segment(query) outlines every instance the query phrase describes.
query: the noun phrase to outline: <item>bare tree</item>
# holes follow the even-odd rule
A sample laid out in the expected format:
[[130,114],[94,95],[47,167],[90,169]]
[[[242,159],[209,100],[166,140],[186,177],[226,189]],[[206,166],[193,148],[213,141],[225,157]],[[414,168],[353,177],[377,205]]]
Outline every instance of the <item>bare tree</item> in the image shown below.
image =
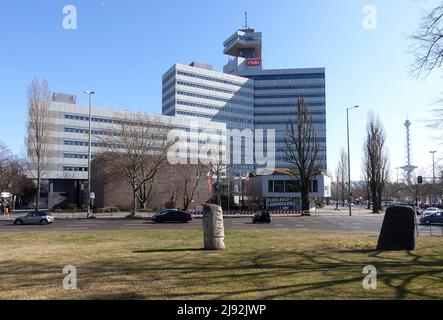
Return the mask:
[[169,148],[173,143],[169,141],[167,137],[168,129],[164,126],[155,123],[155,120],[146,115],[138,115],[134,117],[125,117],[120,120],[116,128],[111,129],[104,141],[108,150],[107,154],[110,159],[114,173],[124,179],[132,187],[133,201],[132,215],[137,214],[138,202],[145,202],[146,198],[143,194],[152,182],[159,171],[167,165],[167,153]]
[[221,206],[222,204],[221,196],[222,190],[221,191],[222,184],[222,180],[225,175],[227,171],[226,155],[221,145],[219,143],[218,146],[213,148],[211,152],[208,156],[211,162],[211,170],[210,174],[213,179],[213,192],[216,197],[216,203]]
[[178,181],[176,182],[180,185],[180,189],[182,204],[182,210],[186,212],[189,208],[194,198],[196,191],[200,185],[200,183],[206,179],[207,175],[210,170],[210,166],[199,163],[200,164],[186,164],[177,166],[177,175]]
[[36,181],[37,185],[35,199],[35,211],[39,210],[42,180],[48,167],[48,148],[50,136],[49,105],[50,106],[51,93],[47,81],[44,79],[40,82],[35,78],[27,89],[28,103],[28,119],[26,145],[27,145],[28,158],[27,163],[28,167],[28,171]]
[[389,169],[389,161],[385,146],[385,142],[386,140],[384,128],[378,116],[377,117],[372,113],[370,113],[368,118],[367,129],[367,134],[364,145],[364,156],[363,161],[364,171],[367,175],[367,179],[373,205],[373,213],[378,213],[382,209],[381,202],[384,188],[388,179]]
[[155,175],[151,180],[141,185],[137,196],[141,206],[144,209],[146,209],[152,197],[153,188],[155,184]]
[[415,56],[415,62],[413,66],[413,72],[418,76],[422,75],[427,76],[434,70],[441,67],[443,62],[443,2],[428,13],[423,16],[421,23],[416,33],[411,37],[415,44],[414,50]]
[[8,184],[9,178],[9,172],[11,161],[12,156],[11,152],[7,146],[3,143],[0,143],[0,191],[6,191],[8,188],[9,182]]
[[346,192],[347,188],[348,181],[347,183],[348,175],[348,158],[347,153],[343,150],[345,149],[341,149],[339,163],[337,169],[337,181],[340,194],[340,199],[342,203],[343,207],[345,203]]
[[[412,66],[412,73],[417,77],[427,77],[435,70],[441,68],[443,61],[443,1],[442,3],[431,10],[431,11],[424,14],[419,27],[415,34],[410,37],[413,42],[413,53],[415,57],[415,60]],[[443,129],[443,111],[440,106],[431,111],[434,115],[432,119],[428,121],[428,127],[439,130]],[[443,105],[443,98],[440,98],[433,102],[439,106]]]
[[364,157],[361,165],[362,169],[363,176],[363,180],[365,184],[364,187],[365,187],[367,202],[367,209],[369,210],[371,207],[371,197],[370,178],[370,172],[368,164],[366,158],[366,152],[364,152]]
[[295,167],[290,169],[291,173],[299,183],[301,192],[302,210],[310,210],[309,193],[312,180],[321,172],[317,162],[320,148],[316,129],[313,122],[307,105],[303,99],[298,99],[296,106],[297,111],[295,123],[291,120],[287,128],[287,136],[285,140],[286,148],[285,147],[286,161]]

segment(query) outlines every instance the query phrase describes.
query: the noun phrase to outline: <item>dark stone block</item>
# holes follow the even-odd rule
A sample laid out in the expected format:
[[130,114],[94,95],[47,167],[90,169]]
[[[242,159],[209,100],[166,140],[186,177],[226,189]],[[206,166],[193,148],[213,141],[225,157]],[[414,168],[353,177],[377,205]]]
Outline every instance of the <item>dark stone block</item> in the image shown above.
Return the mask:
[[394,250],[415,250],[415,211],[412,207],[406,206],[392,206],[387,209],[384,220],[378,243],[377,250],[383,251]]

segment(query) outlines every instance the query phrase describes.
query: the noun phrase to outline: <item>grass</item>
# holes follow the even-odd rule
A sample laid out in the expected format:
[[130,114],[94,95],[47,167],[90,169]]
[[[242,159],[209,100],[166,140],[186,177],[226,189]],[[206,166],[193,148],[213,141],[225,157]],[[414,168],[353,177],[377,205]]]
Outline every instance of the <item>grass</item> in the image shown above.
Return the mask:
[[[227,251],[202,251],[202,232],[195,230],[152,230],[148,231],[108,231],[69,233],[17,233],[0,235],[0,299],[7,299],[441,299],[443,295],[443,238],[424,237],[417,239],[417,249],[412,252],[389,252],[379,253],[375,251],[377,237],[373,235],[361,235],[350,233],[303,232],[291,230],[228,230],[226,236]],[[367,265],[376,265],[378,273],[378,290],[364,290],[362,286],[363,268]],[[78,290],[63,290],[62,282],[65,275],[61,272],[66,265],[75,265],[78,273]]]

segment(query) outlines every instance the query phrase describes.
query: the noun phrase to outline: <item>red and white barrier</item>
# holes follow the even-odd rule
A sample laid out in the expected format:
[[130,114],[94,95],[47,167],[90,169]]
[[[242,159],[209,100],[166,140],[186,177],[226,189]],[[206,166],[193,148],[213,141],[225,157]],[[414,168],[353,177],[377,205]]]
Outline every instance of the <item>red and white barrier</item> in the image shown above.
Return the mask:
[[[306,213],[304,211],[296,210],[276,210],[274,211],[270,211],[271,216],[302,216]],[[233,210],[229,211],[224,211],[223,215],[226,216],[253,216],[258,213],[261,213],[261,211],[248,211],[242,210],[244,211],[236,210]],[[200,216],[203,214],[200,212],[192,211],[194,212],[189,212],[191,215],[196,216]]]

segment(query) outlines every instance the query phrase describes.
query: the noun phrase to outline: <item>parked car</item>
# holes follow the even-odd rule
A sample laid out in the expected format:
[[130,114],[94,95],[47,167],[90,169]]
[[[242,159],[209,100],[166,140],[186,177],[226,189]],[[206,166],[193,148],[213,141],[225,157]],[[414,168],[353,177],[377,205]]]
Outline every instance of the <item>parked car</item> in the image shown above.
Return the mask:
[[420,220],[421,223],[426,225],[437,224],[443,224],[443,213],[441,212],[437,212],[432,214],[424,216]]
[[440,212],[441,212],[441,209],[434,207],[429,207],[431,208],[427,208],[424,212],[424,214],[425,216]]
[[14,225],[35,224],[45,225],[52,224],[54,221],[54,217],[52,214],[45,212],[31,212],[24,216],[19,217],[14,220]]
[[419,216],[423,215],[423,210],[419,207],[414,204],[408,203],[399,202],[395,202],[388,206],[407,206],[412,207],[415,211],[416,215]]
[[153,218],[152,219],[154,223],[167,222],[179,222],[186,223],[190,221],[192,221],[192,215],[188,213],[183,211],[175,210],[166,210],[159,212],[154,214]]

